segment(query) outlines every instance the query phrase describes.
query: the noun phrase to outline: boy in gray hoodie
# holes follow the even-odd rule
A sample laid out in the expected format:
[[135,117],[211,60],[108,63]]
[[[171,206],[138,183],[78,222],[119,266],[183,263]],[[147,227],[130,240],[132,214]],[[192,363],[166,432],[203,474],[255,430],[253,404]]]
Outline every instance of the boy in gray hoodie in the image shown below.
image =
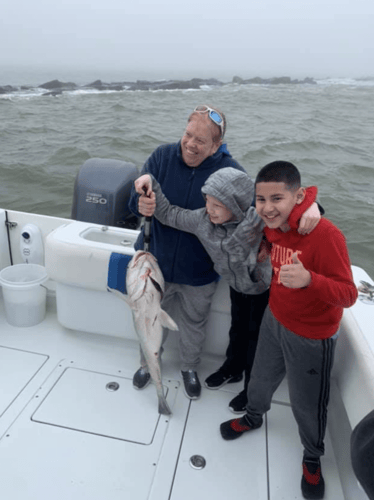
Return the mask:
[[[248,174],[230,167],[218,170],[209,177],[202,188],[202,193],[206,201],[206,207],[194,210],[185,209],[171,204],[163,194],[159,184],[150,174],[143,175],[135,181],[135,190],[155,200],[156,205],[154,216],[162,223],[177,229],[195,234],[202,243],[213,262],[215,271],[226,280],[230,287],[231,307],[231,326],[229,334],[230,341],[226,354],[226,359],[221,368],[206,379],[205,384],[208,389],[217,389],[226,383],[241,381],[243,370],[245,374],[244,390],[228,404],[233,413],[244,413],[247,401],[246,392],[257,344],[259,330],[263,314],[267,305],[272,272],[270,261],[267,256],[263,262],[258,258],[263,237],[264,224],[252,204],[254,196],[254,185]],[[318,222],[320,217],[317,205],[314,206],[311,225],[312,229]],[[299,216],[309,207],[303,206]]]

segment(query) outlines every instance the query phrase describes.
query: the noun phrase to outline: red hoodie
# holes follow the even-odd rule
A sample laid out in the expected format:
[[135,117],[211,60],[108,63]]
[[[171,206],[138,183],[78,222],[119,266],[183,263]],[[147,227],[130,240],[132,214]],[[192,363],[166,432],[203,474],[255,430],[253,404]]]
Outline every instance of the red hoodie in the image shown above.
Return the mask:
[[[297,231],[299,220],[302,214],[315,199],[317,192],[317,188],[313,187],[306,190],[306,196],[302,204],[295,206],[290,215],[288,221],[291,228],[288,232],[265,227],[264,231],[267,239],[272,246],[271,253],[271,260],[273,271],[270,293],[269,306],[276,319],[289,330],[301,336],[313,339],[322,339],[329,338],[337,332],[344,309],[353,305],[357,299],[358,293],[352,277],[351,267],[344,235],[336,226],[323,217],[316,228],[308,235],[300,235]],[[291,256],[296,252],[303,265],[311,274],[311,282],[306,288],[289,289],[279,282],[279,271],[281,266],[285,264],[291,264]]]

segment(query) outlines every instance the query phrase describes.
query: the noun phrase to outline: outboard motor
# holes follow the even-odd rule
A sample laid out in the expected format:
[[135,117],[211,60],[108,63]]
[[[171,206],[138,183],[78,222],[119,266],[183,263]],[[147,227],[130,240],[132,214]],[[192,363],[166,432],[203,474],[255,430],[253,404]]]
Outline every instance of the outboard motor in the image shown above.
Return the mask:
[[80,168],[75,181],[73,202],[71,219],[87,222],[130,229],[139,229],[141,218],[137,217],[129,210],[128,205],[131,189],[134,181],[139,176],[137,168],[134,164],[118,160],[108,159],[93,158],[86,161]]

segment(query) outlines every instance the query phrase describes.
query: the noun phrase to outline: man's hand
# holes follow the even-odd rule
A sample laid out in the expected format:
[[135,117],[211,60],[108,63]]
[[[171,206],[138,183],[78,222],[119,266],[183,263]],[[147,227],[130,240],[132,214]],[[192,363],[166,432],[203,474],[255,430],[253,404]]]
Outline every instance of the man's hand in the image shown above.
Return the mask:
[[141,195],[138,202],[138,210],[141,215],[148,217],[153,216],[156,206],[156,200],[154,192],[152,190],[152,178],[147,174],[140,177],[134,182],[134,186],[137,193]]
[[146,174],[139,177],[139,178],[135,180],[134,185],[136,192],[141,195],[144,194],[147,196],[150,196],[152,192],[152,180],[150,175]]
[[139,197],[138,206],[138,210],[142,215],[146,217],[150,217],[153,216],[156,206],[156,200],[154,192],[151,192],[151,196],[149,197],[144,194],[143,194]]
[[308,234],[313,231],[318,224],[321,218],[321,216],[318,205],[315,201],[305,212],[301,217],[299,226],[298,231],[301,234]]
[[282,284],[286,287],[291,288],[303,288],[309,285],[311,281],[311,276],[309,272],[304,267],[302,263],[298,258],[296,251],[292,256],[292,264],[285,265],[281,266],[279,279]]

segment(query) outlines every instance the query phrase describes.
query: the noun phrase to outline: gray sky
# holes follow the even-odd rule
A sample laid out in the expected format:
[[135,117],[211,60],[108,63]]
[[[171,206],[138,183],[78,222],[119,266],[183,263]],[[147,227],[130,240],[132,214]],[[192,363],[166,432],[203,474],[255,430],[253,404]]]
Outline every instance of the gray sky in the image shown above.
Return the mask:
[[166,78],[215,77],[228,82],[235,75],[247,78],[258,76],[266,77],[287,75],[294,78],[315,77],[357,77],[374,75],[374,0],[188,0],[71,0],[5,0],[1,7],[0,28],[0,68],[8,65],[63,69],[91,69],[99,77],[106,70],[116,71],[122,80],[138,78]]

